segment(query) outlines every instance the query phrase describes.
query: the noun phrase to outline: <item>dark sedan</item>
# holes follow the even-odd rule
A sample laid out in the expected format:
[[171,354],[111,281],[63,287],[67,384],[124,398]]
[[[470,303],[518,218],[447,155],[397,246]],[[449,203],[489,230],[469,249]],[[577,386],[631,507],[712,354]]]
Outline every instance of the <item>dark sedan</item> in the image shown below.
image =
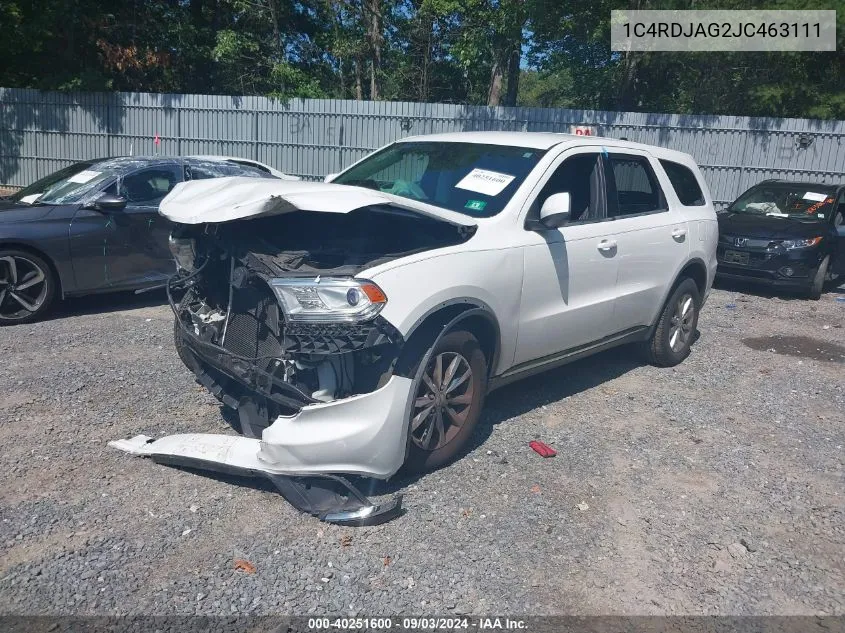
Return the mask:
[[77,162],[36,182],[8,198],[0,199],[0,325],[29,322],[40,318],[57,298],[79,295],[161,286],[176,269],[168,245],[171,224],[158,214],[158,204],[177,184],[185,180],[227,176],[274,177],[257,167],[223,159],[149,157],[125,157]]
[[718,262],[717,277],[751,281],[778,287],[802,291],[816,300],[820,297],[826,284],[840,278],[845,272],[845,185],[837,185],[770,180],[751,187],[718,216],[720,236],[717,252]]

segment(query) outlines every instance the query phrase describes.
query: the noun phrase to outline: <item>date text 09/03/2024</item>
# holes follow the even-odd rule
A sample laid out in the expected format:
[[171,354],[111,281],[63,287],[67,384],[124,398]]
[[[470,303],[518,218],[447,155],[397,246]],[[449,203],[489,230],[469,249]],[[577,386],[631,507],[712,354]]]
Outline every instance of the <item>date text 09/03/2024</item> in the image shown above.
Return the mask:
[[470,619],[463,617],[440,618],[434,617],[413,617],[393,618],[387,617],[365,618],[338,618],[318,617],[309,619],[307,624],[309,630],[355,630],[361,629],[370,630],[420,630],[424,631],[445,630],[526,630],[527,626],[524,620],[498,617],[486,617]]

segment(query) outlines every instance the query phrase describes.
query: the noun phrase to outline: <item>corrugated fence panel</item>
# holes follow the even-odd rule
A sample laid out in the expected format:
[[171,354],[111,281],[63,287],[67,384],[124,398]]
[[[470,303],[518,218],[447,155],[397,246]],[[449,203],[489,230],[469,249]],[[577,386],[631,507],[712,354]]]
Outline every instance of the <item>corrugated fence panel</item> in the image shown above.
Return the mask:
[[0,184],[22,186],[78,159],[122,155],[173,155],[216,154],[253,158],[304,178],[317,179],[346,167],[375,149],[405,136],[461,131],[502,130],[568,133],[573,125],[594,125],[600,135],[663,146],[689,153],[698,161],[717,204],[726,204],[749,186],[766,178],[806,179],[828,182],[845,180],[845,121],[827,121],[526,108],[496,108],[442,104],[293,99],[286,101],[261,97],[132,93],[62,93],[0,88]]

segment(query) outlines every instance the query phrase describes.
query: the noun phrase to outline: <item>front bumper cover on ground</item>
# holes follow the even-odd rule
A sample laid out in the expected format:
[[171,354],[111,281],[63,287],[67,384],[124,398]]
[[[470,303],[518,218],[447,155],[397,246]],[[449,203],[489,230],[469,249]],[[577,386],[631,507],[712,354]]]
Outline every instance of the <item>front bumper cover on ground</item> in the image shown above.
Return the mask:
[[258,459],[260,440],[234,436],[207,434],[182,434],[164,437],[156,441],[142,434],[129,439],[113,441],[109,445],[137,456],[148,456],[158,463],[207,470],[231,475],[266,478],[275,486],[285,499],[298,509],[329,523],[351,526],[375,525],[386,522],[402,514],[402,495],[397,495],[384,504],[374,504],[350,481],[338,475],[324,474],[305,476],[290,476],[274,472]]
[[401,512],[401,496],[384,505],[374,505],[340,474],[386,479],[400,469],[405,457],[412,380],[394,375],[384,386],[373,392],[330,402],[304,406],[295,416],[280,416],[263,432],[261,440],[231,435],[203,434],[185,434],[169,436],[154,441],[144,436],[110,442],[110,446],[140,456],[148,456],[161,463],[269,479],[294,506],[325,521],[347,524],[372,524],[388,520]]

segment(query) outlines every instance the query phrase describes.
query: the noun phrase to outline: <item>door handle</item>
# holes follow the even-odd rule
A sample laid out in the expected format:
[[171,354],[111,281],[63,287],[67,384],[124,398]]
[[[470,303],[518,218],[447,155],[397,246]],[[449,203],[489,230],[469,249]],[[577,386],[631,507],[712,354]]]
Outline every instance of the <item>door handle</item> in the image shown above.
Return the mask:
[[687,232],[688,231],[684,228],[676,228],[672,230],[671,234],[674,239],[680,239],[686,236]]
[[606,239],[599,242],[598,247],[597,245],[598,250],[605,252],[613,250],[617,247],[617,242],[614,240],[608,240]]

